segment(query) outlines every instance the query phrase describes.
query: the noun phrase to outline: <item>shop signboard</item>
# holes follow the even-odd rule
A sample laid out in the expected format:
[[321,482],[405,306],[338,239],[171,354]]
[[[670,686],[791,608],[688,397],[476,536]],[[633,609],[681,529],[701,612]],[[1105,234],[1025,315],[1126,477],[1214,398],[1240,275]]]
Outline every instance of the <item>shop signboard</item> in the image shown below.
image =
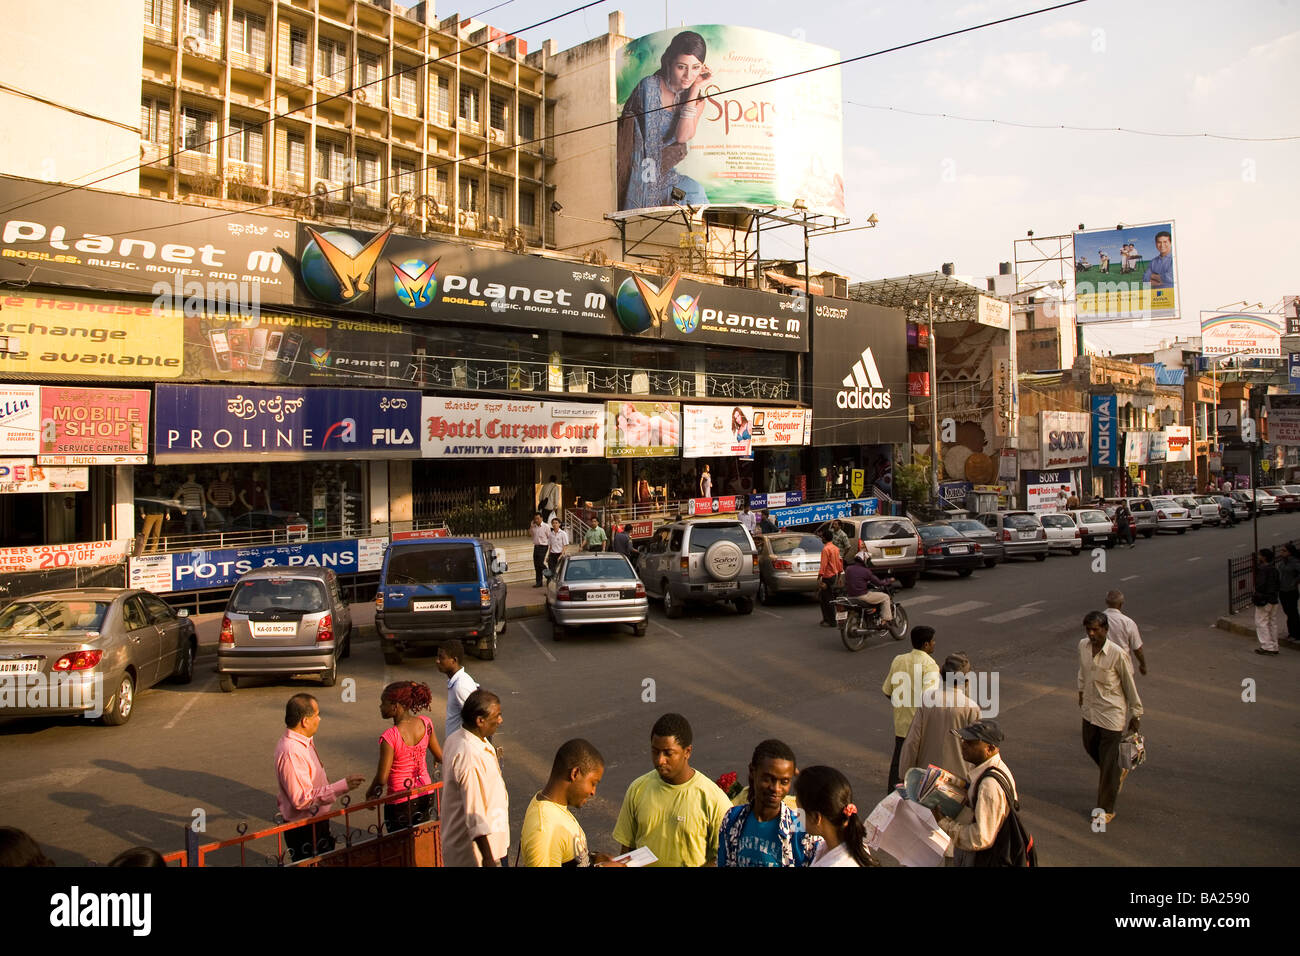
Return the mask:
[[940,498],[964,508],[967,495],[974,489],[974,484],[968,481],[941,482],[939,488]]
[[907,377],[909,397],[930,397],[930,391],[929,372],[909,372]]
[[419,458],[421,397],[417,390],[318,388],[159,384],[157,388],[154,437],[155,460],[161,463],[207,462],[213,460],[295,460]]
[[751,425],[753,447],[787,447],[808,444],[810,410],[794,408],[768,408],[754,407]]
[[655,522],[651,520],[638,520],[625,523],[625,529],[630,538],[635,540],[646,539],[653,536]]
[[173,379],[181,376],[184,366],[184,326],[182,313],[176,309],[156,307],[151,303],[71,295],[42,295],[8,293],[0,301],[3,312],[0,330],[18,339],[19,349],[0,353],[0,373],[88,379]]
[[380,567],[387,538],[365,538],[259,546],[237,549],[195,550],[130,558],[127,587],[138,587],[162,593],[233,586],[242,575],[256,568],[277,566],[329,568],[342,575],[375,570]]
[[1095,395],[1091,397],[1092,417],[1091,427],[1092,465],[1100,467],[1117,467],[1120,463],[1117,424],[1117,397],[1113,395]]
[[1084,413],[1057,411],[1041,411],[1040,416],[1039,432],[1040,442],[1040,469],[1073,468],[1088,466],[1089,461],[1089,442],[1090,416]]
[[116,566],[126,560],[129,542],[124,540],[5,548],[0,549],[0,573],[36,571],[70,567]]
[[745,457],[751,454],[753,408],[749,406],[715,405],[683,405],[683,439],[682,458],[718,457]]
[[1270,443],[1275,445],[1290,446],[1300,445],[1300,395],[1270,395],[1266,397],[1268,412],[1268,435]]
[[1175,231],[1173,221],[1118,228],[1075,232],[1073,237],[1076,303],[1076,322],[1081,323],[1151,319],[1175,319],[1179,317],[1177,290]]
[[786,492],[749,494],[748,500],[751,511],[757,511],[780,508],[802,504],[804,496],[802,491],[790,491]]
[[1151,431],[1147,433],[1148,452],[1147,463],[1152,464],[1162,464],[1166,462],[1167,448],[1164,431]]
[[903,311],[854,301],[813,298],[813,343],[811,376],[813,385],[813,443],[819,446],[904,443],[908,440],[907,364],[905,342],[905,321]]
[[148,460],[148,436],[150,393],[145,390],[46,385],[40,388],[40,423],[41,433],[38,463],[48,465],[146,464]]
[[510,399],[469,399],[426,396],[421,403],[420,450],[424,458],[530,458],[535,457],[598,458],[604,455],[605,410],[602,405],[555,402],[522,401]]
[[733,496],[723,496],[715,498],[702,498],[690,499],[688,503],[688,513],[692,516],[712,515],[734,513],[738,511],[740,498]]
[[85,492],[89,487],[89,470],[85,467],[67,467],[35,465],[28,459],[0,460],[0,493]]
[[679,453],[681,434],[681,409],[677,403],[650,402],[608,402],[605,407],[604,455],[608,458],[676,457]]
[[[813,211],[845,215],[842,143],[842,94],[839,68],[824,68],[840,59],[837,51],[785,36],[731,25],[699,25],[660,31],[632,40],[620,49],[615,62],[616,100],[619,114],[616,157],[617,209],[627,211],[669,207],[677,203],[792,207],[800,199]],[[695,65],[675,109],[662,109],[663,65],[680,55]],[[681,122],[690,122],[691,134],[679,145],[669,133]]]
[[1130,431],[1125,434],[1124,461],[1125,465],[1146,465],[1149,460],[1149,433],[1142,431]]
[[187,298],[194,289],[205,299],[220,296],[230,312],[248,308],[255,294],[261,303],[292,304],[293,282],[290,261],[296,251],[295,225],[286,219],[247,213],[223,213],[184,204],[86,188],[51,190],[49,183],[0,176],[0,207],[9,211],[0,230],[0,281],[157,295],[157,285],[179,287]]
[[1013,448],[1003,448],[999,456],[998,477],[1000,481],[1013,481],[1017,479],[1019,466],[1017,450]]
[[1165,427],[1164,432],[1167,449],[1166,461],[1170,463],[1183,462],[1190,462],[1192,458],[1191,425],[1172,425]]
[[1281,339],[1285,326],[1285,318],[1279,313],[1215,312],[1204,311],[1200,315],[1203,353],[1207,356],[1219,356],[1240,353],[1243,358],[1282,358]]
[[0,384],[0,456],[35,456],[39,450],[39,386]]
[[1293,394],[1300,391],[1300,353],[1293,352],[1288,354],[1288,377],[1290,390]]
[[[771,517],[783,528],[798,525],[816,523],[842,517],[874,515],[878,512],[879,499],[873,497],[865,498],[836,500],[794,507],[777,508],[770,505],[764,506],[771,509]],[[755,507],[751,495],[751,510],[762,510]]]
[[1036,512],[1054,512],[1058,510],[1058,496],[1062,487],[1075,488],[1070,470],[1061,470],[1053,471],[1039,470],[1024,472],[1024,479],[1027,509]]

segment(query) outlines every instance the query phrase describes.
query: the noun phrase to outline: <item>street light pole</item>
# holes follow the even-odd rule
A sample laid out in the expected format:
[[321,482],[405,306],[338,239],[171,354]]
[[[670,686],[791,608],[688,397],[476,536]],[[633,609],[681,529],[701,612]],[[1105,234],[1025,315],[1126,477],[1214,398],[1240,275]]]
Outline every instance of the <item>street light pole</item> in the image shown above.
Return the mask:
[[936,506],[939,501],[938,472],[939,435],[938,428],[938,394],[936,350],[936,341],[933,310],[933,292],[927,293],[929,334],[928,349],[928,370],[931,392],[931,420],[930,427],[932,440],[931,445],[931,486],[933,502]]

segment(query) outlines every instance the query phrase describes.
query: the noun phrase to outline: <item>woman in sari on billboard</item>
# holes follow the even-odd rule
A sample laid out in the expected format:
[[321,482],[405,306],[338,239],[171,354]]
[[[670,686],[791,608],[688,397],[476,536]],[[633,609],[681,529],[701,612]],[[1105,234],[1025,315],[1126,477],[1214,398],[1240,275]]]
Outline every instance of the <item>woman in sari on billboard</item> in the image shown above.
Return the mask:
[[[641,80],[625,102],[618,126],[617,172],[619,208],[624,210],[666,206],[676,204],[701,205],[709,202],[703,187],[693,179],[675,172],[674,167],[686,157],[689,142],[695,134],[705,99],[703,89],[712,75],[705,62],[708,47],[699,33],[685,31],[675,36],[661,57],[659,70]],[[674,189],[684,195],[679,199],[672,198]]]

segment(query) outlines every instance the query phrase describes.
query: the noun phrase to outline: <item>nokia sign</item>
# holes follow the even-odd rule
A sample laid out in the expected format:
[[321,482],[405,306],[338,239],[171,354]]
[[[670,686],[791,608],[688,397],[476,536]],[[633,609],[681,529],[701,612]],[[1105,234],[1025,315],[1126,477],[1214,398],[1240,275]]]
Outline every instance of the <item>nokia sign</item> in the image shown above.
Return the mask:
[[1117,397],[1113,395],[1094,395],[1091,400],[1092,408],[1092,465],[1102,467],[1118,467],[1120,463],[1116,421],[1117,413]]
[[823,300],[817,297],[812,306],[812,358],[813,410],[812,443],[817,445],[895,443],[907,441],[906,369],[906,324],[902,311],[845,300]]

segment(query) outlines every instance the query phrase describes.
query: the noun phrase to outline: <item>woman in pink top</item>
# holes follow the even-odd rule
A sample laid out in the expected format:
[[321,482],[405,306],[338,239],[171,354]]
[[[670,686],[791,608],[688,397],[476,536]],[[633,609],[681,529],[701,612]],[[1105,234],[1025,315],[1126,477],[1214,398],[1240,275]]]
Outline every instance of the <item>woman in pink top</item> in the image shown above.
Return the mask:
[[[367,794],[370,799],[379,797],[387,790],[388,795],[431,784],[426,755],[431,749],[435,762],[442,763],[442,751],[429,718],[418,713],[430,706],[432,695],[428,684],[411,681],[398,681],[387,686],[381,694],[381,715],[394,723],[381,737],[379,742],[380,754],[377,772]],[[392,832],[430,819],[431,794],[400,799],[384,805],[386,832]]]

